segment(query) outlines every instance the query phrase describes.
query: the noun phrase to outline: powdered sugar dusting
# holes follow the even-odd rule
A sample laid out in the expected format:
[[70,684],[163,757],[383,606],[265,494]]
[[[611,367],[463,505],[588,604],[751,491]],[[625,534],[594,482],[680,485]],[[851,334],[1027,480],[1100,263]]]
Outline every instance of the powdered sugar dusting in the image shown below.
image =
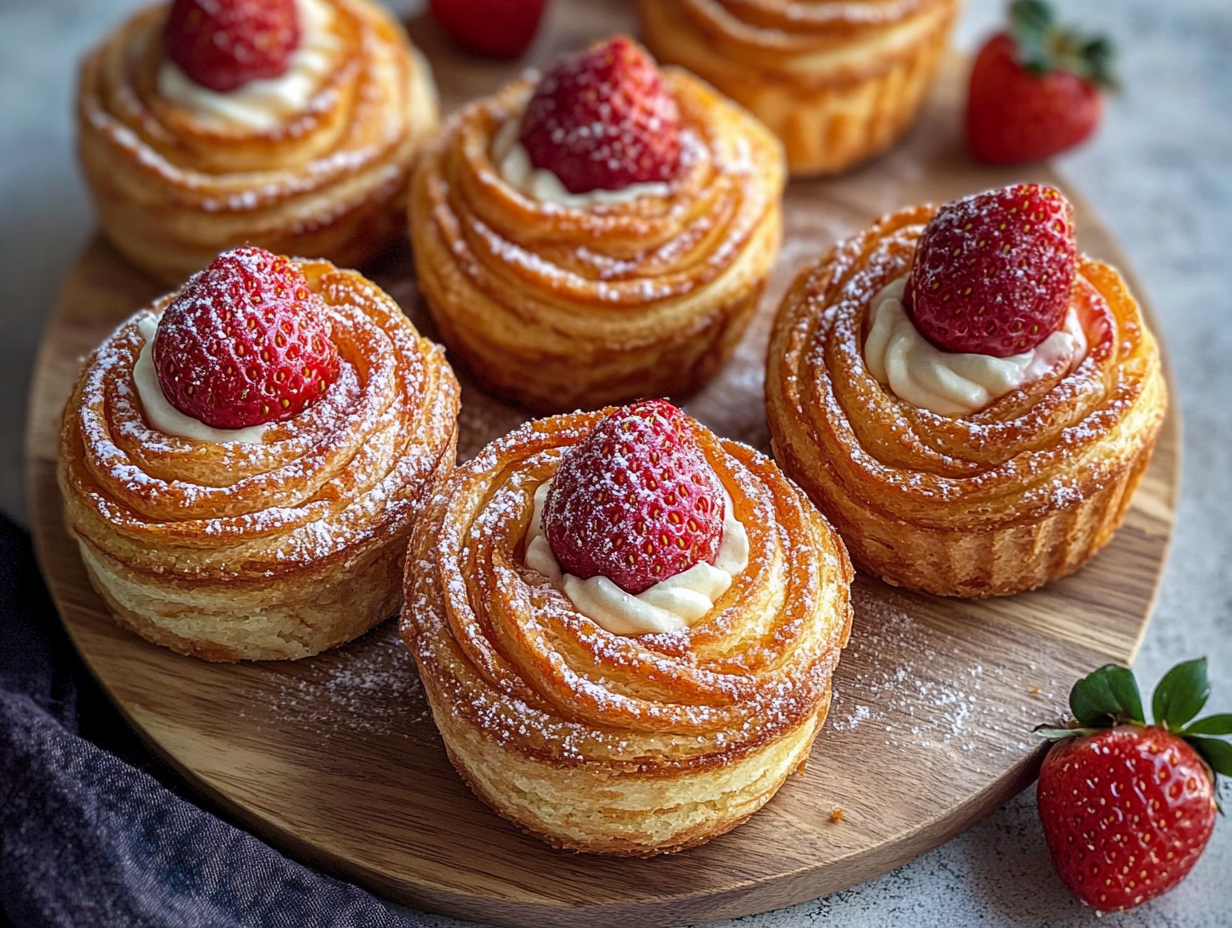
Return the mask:
[[355,642],[307,661],[263,665],[277,676],[277,686],[254,688],[255,705],[240,715],[250,718],[271,717],[291,726],[311,728],[327,742],[353,734],[413,740],[435,739],[435,728],[414,662],[398,637],[397,623],[391,620]]
[[1025,754],[1039,746],[1030,729],[1039,723],[1064,717],[1068,682],[1046,677],[1030,660],[990,666],[966,656],[984,650],[956,640],[955,635],[987,641],[989,654],[1001,632],[981,620],[954,627],[930,617],[935,607],[926,601],[893,591],[874,581],[860,578],[852,589],[855,618],[851,641],[839,667],[827,729],[837,738],[860,737],[879,753],[913,752],[921,747],[963,756],[970,769]]

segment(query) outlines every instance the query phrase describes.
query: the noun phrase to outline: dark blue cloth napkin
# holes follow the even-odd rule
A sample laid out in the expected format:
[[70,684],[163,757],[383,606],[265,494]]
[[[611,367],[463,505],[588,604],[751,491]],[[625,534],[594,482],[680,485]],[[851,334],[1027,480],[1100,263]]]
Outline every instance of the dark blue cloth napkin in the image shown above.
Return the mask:
[[15,928],[138,928],[230,928],[234,926],[373,928],[410,928],[415,924],[398,917],[364,891],[296,864],[249,835],[195,806],[175,774],[142,746],[91,680],[71,647],[40,576],[27,534],[0,514],[0,909]]

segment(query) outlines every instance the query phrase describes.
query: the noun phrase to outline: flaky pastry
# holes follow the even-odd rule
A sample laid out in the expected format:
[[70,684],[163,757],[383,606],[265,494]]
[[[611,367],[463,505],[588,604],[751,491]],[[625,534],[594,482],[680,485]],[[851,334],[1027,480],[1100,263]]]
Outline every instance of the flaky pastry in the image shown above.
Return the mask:
[[418,163],[411,187],[411,234],[419,285],[446,344],[488,389],[545,412],[596,407],[640,396],[683,396],[697,389],[714,375],[734,349],[760,297],[781,240],[780,198],[785,176],[780,145],[755,119],[688,74],[668,68],[661,77],[680,109],[682,168],[666,195],[645,195],[623,202],[575,207],[537,201],[506,181],[494,160],[494,146],[503,127],[520,118],[534,87],[530,78],[519,80],[492,97],[475,101],[456,114]]
[[[268,90],[240,117],[231,96],[192,87],[183,95],[203,94],[216,104],[207,108],[165,94],[167,62],[160,33],[168,7],[150,7],[127,21],[84,60],[79,78],[77,112],[79,157],[105,233],[124,256],[165,283],[176,286],[226,248],[249,243],[281,253],[320,255],[346,266],[362,265],[388,247],[402,230],[406,191],[413,155],[439,122],[436,92],[428,65],[391,15],[371,0],[302,0],[321,13],[316,29],[325,31],[313,73],[292,76],[311,89],[301,105],[272,119],[260,119],[277,89]],[[177,87],[188,79],[176,74]]]
[[408,553],[402,635],[414,656],[450,759],[477,796],[521,828],[557,847],[617,856],[648,856],[698,845],[736,826],[771,798],[789,773],[801,768],[829,707],[832,675],[849,633],[851,566],[839,537],[774,463],[752,449],[698,428],[698,445],[731,499],[749,540],[749,562],[701,620],[677,631],[631,636],[616,635],[580,613],[550,579],[527,566],[525,553],[536,489],[555,474],[564,452],[587,436],[605,414],[577,413],[527,423],[458,468],[416,526]]
[[340,360],[340,377],[318,402],[296,417],[273,425],[257,443],[201,441],[167,434],[150,424],[133,373],[153,320],[176,296],[168,295],[124,322],[89,358],[65,409],[60,444],[59,481],[65,498],[68,525],[78,540],[88,575],[120,624],[175,651],[217,661],[301,658],[352,639],[392,614],[400,600],[403,556],[417,507],[452,470],[460,390],[440,348],[419,335],[394,302],[366,278],[323,261],[295,261],[313,291],[324,299]]
[[1100,261],[1080,256],[1070,304],[1082,321],[1090,347],[1072,371],[1061,367],[968,415],[944,416],[897,398],[868,372],[862,352],[872,299],[884,286],[908,272],[919,236],[936,210],[926,205],[885,216],[869,230],[837,245],[825,259],[799,277],[779,308],[768,353],[765,402],[776,458],[840,531],[857,566],[892,583],[938,594],[979,597],[1017,593],[1078,569],[1111,539],[1146,468],[1166,410],[1166,390],[1157,346],[1120,274]]
[[925,99],[955,15],[958,0],[638,0],[646,44],[658,59],[688,68],[752,111],[783,141],[792,175],[832,174],[853,166],[888,148],[912,123]]

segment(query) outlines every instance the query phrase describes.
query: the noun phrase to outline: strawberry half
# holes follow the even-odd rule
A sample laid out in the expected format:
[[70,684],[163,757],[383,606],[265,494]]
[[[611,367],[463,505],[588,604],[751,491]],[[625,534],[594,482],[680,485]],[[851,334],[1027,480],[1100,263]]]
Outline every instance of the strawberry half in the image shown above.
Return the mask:
[[164,312],[153,340],[152,359],[164,396],[179,411],[215,428],[236,429],[289,419],[313,404],[339,376],[339,360],[321,298],[308,289],[305,277],[285,258],[255,247],[244,247],[220,254],[207,269],[193,276]]
[[253,80],[277,77],[285,73],[290,56],[299,44],[300,32],[295,0],[176,0],[172,4],[163,30],[163,43],[167,56],[194,82],[217,92],[230,92]]
[[514,58],[522,55],[534,38],[545,7],[546,0],[430,0],[429,6],[433,15],[449,36],[466,49],[479,54],[502,58]]
[[581,579],[602,575],[634,595],[705,560],[713,564],[721,542],[725,503],[720,481],[694,441],[692,419],[664,400],[648,400],[618,409],[595,427],[591,434],[571,449],[558,468],[544,505],[543,524],[546,538],[562,569]]
[[1032,349],[1059,328],[1066,313],[1076,272],[1076,248],[1071,205],[1054,187],[1037,184],[1019,184],[954,200],[939,209],[921,235],[905,289],[904,304],[917,329],[933,344],[945,350],[1006,357]]
[[629,38],[620,36],[562,61],[541,78],[523,116],[519,138],[535,168],[553,172],[569,192],[576,194],[599,189],[615,190],[643,182],[671,182],[680,167],[679,114],[676,102],[664,89],[658,70],[646,53]]
[[1232,745],[1211,736],[1232,734],[1232,714],[1216,715],[1192,722],[1210,695],[1205,657],[1177,665],[1162,679],[1151,700],[1156,725],[1147,726],[1136,682],[1130,670],[1109,664],[1076,683],[1069,702],[1076,719],[1074,727],[1036,729],[1046,737],[1063,739],[1045,757],[1037,788],[1037,806],[1053,864],[1062,881],[1080,901],[1101,911],[1127,910],[1172,888],[1190,872],[1212,835],[1217,807],[1217,774],[1232,775]]
[[1081,36],[1058,26],[1049,5],[1038,0],[1018,0],[1010,9],[1010,30],[989,38],[978,55],[970,78],[966,123],[969,148],[978,159],[992,163],[1014,163],[1044,159],[1079,144],[1093,132],[1102,113],[1101,89],[1116,87],[1112,71],[1113,48],[1106,39]]

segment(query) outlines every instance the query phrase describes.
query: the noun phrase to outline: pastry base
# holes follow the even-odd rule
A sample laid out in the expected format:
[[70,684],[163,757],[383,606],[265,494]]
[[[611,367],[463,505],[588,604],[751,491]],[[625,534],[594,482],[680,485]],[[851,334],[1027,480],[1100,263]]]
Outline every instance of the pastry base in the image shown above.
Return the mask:
[[816,716],[757,751],[696,769],[660,771],[650,775],[612,770],[608,765],[558,765],[546,769],[543,761],[508,750],[445,706],[428,677],[422,677],[448,756],[460,776],[482,801],[530,835],[560,849],[619,857],[646,857],[675,853],[706,843],[738,826],[769,801],[791,773],[802,773],[815,737],[823,726],[830,702],[829,689]]
[[393,614],[401,603],[400,588],[404,536],[401,542],[378,548],[326,572],[304,571],[272,585],[155,582],[124,567],[79,538],[81,555],[92,586],[107,604],[117,624],[178,653],[221,663],[245,660],[293,660],[311,656],[358,637]]

